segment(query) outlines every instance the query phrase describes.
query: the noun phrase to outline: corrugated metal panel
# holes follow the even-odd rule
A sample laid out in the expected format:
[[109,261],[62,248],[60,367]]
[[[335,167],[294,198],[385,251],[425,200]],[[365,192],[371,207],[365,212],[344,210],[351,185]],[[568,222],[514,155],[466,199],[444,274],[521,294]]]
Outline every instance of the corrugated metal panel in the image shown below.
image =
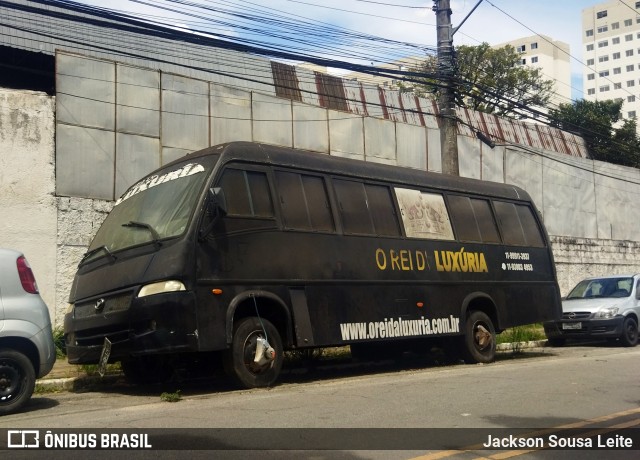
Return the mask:
[[[349,107],[347,103],[347,99],[342,79],[329,75],[315,72],[315,76],[320,105],[333,110],[349,111]],[[358,100],[356,96],[351,96],[350,99]]]
[[162,131],[162,145],[168,147],[175,147],[190,150],[197,150],[209,146],[209,86],[207,82],[181,76],[163,73],[161,78],[162,94],[162,117],[161,121]]
[[297,101],[302,101],[302,97],[295,68],[296,67],[275,61],[271,61],[271,68],[274,82],[275,90],[277,96]]
[[160,132],[160,74],[156,71],[123,65],[117,65],[117,83],[116,130],[120,132],[150,136],[159,138]]
[[[157,37],[153,37],[128,30],[118,30],[61,18],[54,18],[35,12],[17,11],[11,8],[0,6],[0,16],[7,26],[3,41],[21,49],[44,52],[53,55],[56,50],[65,50],[95,57],[109,59],[139,67],[146,67],[171,73],[177,73],[199,79],[205,79],[229,85],[275,94],[270,61],[247,53]],[[70,14],[75,17],[84,18],[94,18],[94,16],[72,12],[64,8],[40,5],[24,0],[12,0],[17,4],[32,6],[45,10]],[[117,24],[118,21],[104,20],[106,24]]]
[[396,123],[396,153],[398,165],[424,170],[427,170],[427,130],[423,127],[400,123]]
[[232,141],[252,141],[251,98],[252,92],[211,83],[210,86],[210,108],[211,144],[215,145]]
[[115,166],[116,170],[115,191],[115,196],[118,197],[122,195],[128,187],[132,185],[141,177],[159,167],[161,154],[160,149],[160,143],[158,138],[154,138],[121,133],[117,133],[116,138],[116,151]]
[[56,128],[56,194],[63,196],[80,196],[90,198],[114,200],[115,141],[114,132],[90,128],[62,124],[58,124]]
[[351,158],[356,158],[364,160],[365,152],[364,148],[363,125],[363,117],[347,113],[348,112],[328,111],[329,118],[330,151],[332,155],[347,156]]
[[368,117],[367,116],[364,120],[365,156],[366,159],[375,158],[387,160],[394,165],[396,160],[396,139],[395,122]]
[[358,81],[342,80],[343,89],[346,100],[346,106],[348,111],[354,114],[365,116],[369,116],[368,108],[364,94],[364,89],[362,84]]
[[292,112],[291,101],[286,99],[254,93],[252,99],[253,133],[254,141],[290,147],[293,145],[292,118]]
[[111,130],[115,130],[115,64],[111,62],[61,54],[57,56],[59,71],[56,76],[57,95],[56,114],[56,122],[86,126]]
[[325,153],[329,153],[329,135],[328,116],[327,109],[293,102],[293,142],[295,148],[317,151]]
[[366,105],[367,109],[367,114],[369,117],[373,117],[381,119],[385,119],[385,111],[386,107],[383,107],[383,103],[380,99],[380,95],[377,87],[369,85],[362,85],[362,97]]

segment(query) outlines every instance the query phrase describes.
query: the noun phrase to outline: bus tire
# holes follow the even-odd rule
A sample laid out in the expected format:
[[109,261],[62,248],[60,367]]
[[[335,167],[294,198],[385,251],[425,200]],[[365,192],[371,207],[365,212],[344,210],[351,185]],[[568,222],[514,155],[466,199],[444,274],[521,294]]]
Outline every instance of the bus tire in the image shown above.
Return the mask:
[[495,361],[496,351],[496,335],[494,326],[488,315],[481,311],[473,311],[466,320],[465,327],[465,333],[462,342],[462,354],[465,362],[470,364],[479,363],[489,363]]
[[35,373],[33,365],[27,356],[15,350],[9,349],[0,349],[0,415],[12,413],[21,408],[31,398],[35,385]]
[[[226,372],[236,383],[245,388],[267,387],[273,385],[279,376],[282,366],[284,357],[281,337],[273,324],[267,320],[255,317],[247,317],[239,321],[234,328],[231,346],[224,354],[224,367]],[[258,337],[266,339],[275,352],[274,359],[262,365],[254,362]]]

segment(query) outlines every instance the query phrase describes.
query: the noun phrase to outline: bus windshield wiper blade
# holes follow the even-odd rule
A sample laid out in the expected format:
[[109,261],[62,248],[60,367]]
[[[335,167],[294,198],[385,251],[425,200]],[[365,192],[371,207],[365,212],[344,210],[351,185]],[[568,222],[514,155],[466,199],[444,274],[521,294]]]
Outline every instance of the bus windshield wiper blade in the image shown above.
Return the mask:
[[89,251],[85,253],[78,265],[79,266],[83,264],[87,259],[96,254],[102,251],[106,252],[107,255],[115,261],[117,259],[116,256],[112,254],[107,247],[107,246],[104,245]]
[[160,236],[158,233],[150,224],[142,222],[134,221],[130,221],[127,223],[122,224],[123,227],[127,227],[140,228],[148,230],[151,234],[153,239],[154,244],[158,246],[161,244],[159,240],[160,240]]

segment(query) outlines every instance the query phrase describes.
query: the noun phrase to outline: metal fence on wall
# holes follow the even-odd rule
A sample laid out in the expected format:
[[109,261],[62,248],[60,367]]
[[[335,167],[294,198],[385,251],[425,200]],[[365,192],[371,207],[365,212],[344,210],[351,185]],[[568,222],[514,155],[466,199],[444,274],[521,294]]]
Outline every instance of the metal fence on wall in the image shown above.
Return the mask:
[[[188,152],[227,141],[244,140],[296,147],[328,154],[440,172],[440,138],[434,113],[423,110],[429,103],[401,93],[364,91],[358,82],[344,82],[349,111],[342,111],[320,106],[321,100],[310,96],[311,90],[300,91],[301,97],[291,99],[255,91],[110,61],[59,52],[57,56],[56,194],[60,195],[113,200],[140,176]],[[638,240],[635,224],[640,216],[640,174],[638,170],[580,158],[585,147],[578,137],[546,127],[503,120],[483,114],[462,110],[457,114],[463,121],[458,138],[461,175],[486,180],[517,184],[529,192],[542,212],[549,232],[554,235],[593,238]],[[481,143],[475,136],[475,125],[504,141],[493,149]]]

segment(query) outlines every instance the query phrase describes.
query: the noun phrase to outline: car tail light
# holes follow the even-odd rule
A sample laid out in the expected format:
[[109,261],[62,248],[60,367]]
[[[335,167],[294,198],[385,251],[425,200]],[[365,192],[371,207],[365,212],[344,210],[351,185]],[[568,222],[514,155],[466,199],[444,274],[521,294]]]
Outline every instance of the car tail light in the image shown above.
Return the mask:
[[31,269],[27,261],[24,256],[20,256],[17,260],[17,267],[21,283],[24,290],[29,293],[36,294],[39,292],[35,278]]

